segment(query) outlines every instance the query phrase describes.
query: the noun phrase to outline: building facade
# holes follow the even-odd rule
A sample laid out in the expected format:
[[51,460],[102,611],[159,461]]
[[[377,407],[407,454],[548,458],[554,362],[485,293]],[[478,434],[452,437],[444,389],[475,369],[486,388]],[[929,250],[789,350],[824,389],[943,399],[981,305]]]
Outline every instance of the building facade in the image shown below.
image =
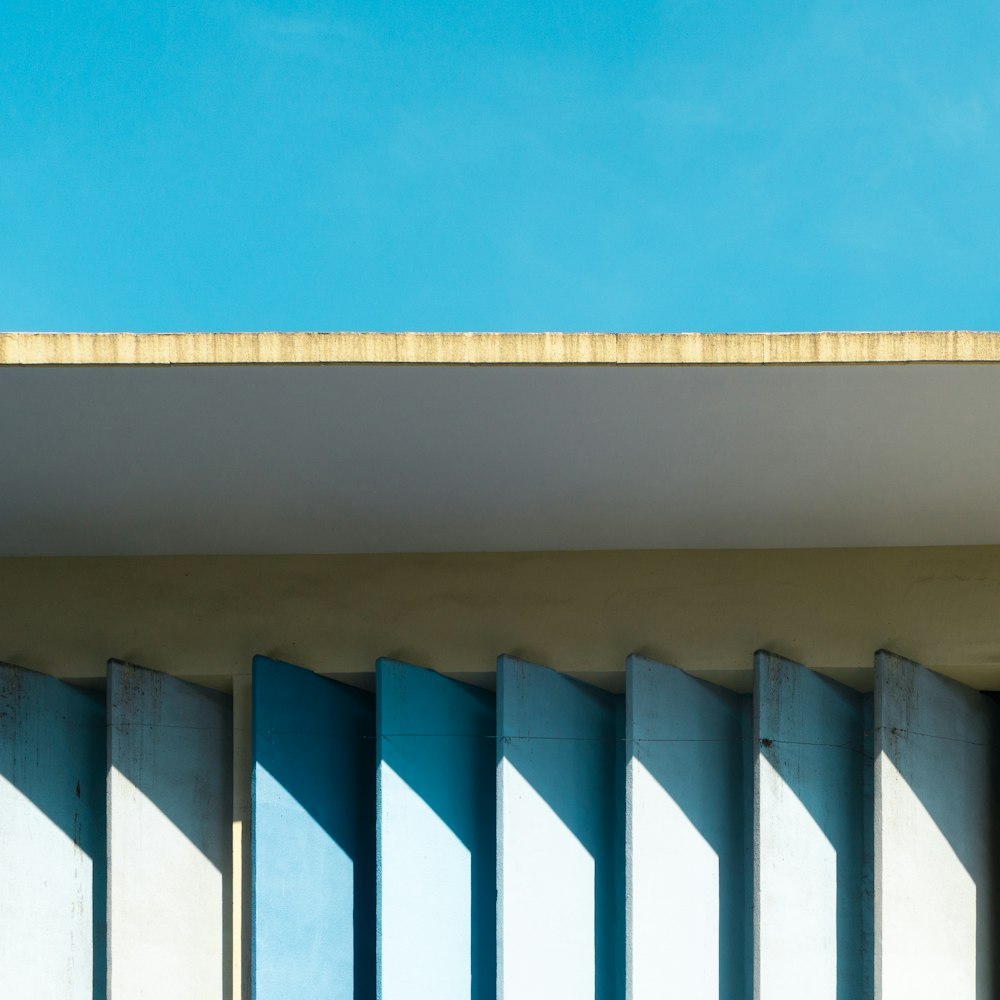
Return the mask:
[[11,998],[531,1000],[989,998],[997,995],[997,707],[1000,683],[1000,335],[963,333],[819,334],[0,334],[0,822],[0,981]]

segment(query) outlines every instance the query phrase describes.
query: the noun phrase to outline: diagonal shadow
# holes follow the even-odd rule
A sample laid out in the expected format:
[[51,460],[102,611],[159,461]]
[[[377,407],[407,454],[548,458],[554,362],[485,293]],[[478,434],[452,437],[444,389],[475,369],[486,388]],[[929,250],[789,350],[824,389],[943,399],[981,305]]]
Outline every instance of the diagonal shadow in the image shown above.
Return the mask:
[[623,919],[623,851],[619,857],[624,790],[623,695],[614,695],[550,669],[503,655],[498,662],[498,705],[500,729],[496,760],[506,759],[552,809],[593,860],[595,904],[595,997],[599,1000],[615,1000],[623,995],[624,923]]
[[0,775],[37,807],[56,826],[91,860],[93,968],[92,987],[94,1000],[102,1000],[106,994],[106,719],[103,693],[75,687],[55,678],[0,662]]
[[[358,1000],[370,1000],[375,994],[375,795],[374,699],[371,694],[289,664],[257,655],[253,664],[253,743],[255,796],[260,768],[284,790],[352,864],[353,989],[348,993]],[[267,846],[278,848],[281,857],[269,856],[269,866],[281,865],[290,892],[288,930],[304,930],[295,923],[294,913],[328,890],[325,880],[329,875],[318,856],[298,857],[293,839],[301,824],[289,823],[281,833],[281,846],[270,840]],[[325,967],[328,947],[323,937],[331,928],[315,927],[309,946],[319,965]],[[255,797],[253,924],[257,925],[260,831],[256,827],[257,801]],[[268,942],[269,948],[305,947],[306,941]],[[313,982],[313,989],[323,988],[321,983]],[[335,989],[344,983],[327,984]]]
[[[108,769],[116,771],[172,824],[221,876],[222,979],[224,991],[231,989],[232,963],[229,953],[232,937],[232,793],[233,735],[232,696],[166,674],[117,660],[108,661],[107,708]],[[158,859],[152,855],[148,864],[155,865]]]
[[[718,976],[720,1000],[745,1000],[749,979],[747,972],[753,953],[747,949],[748,924],[747,857],[751,819],[744,794],[746,761],[750,748],[745,715],[750,699],[684,673],[679,669],[632,655],[627,664],[637,701],[632,712],[631,735],[626,747],[628,758],[641,764],[697,830],[718,858],[719,927]],[[644,684],[641,670],[653,671]]]
[[879,695],[876,723],[879,746],[897,772],[926,811],[975,887],[976,961],[976,1000],[992,1000],[1000,986],[1000,950],[993,939],[1000,924],[1000,866],[996,846],[1000,841],[1000,707],[995,699],[883,649],[876,653],[876,677]]
[[232,807],[232,696],[140,666],[109,661],[108,710],[111,743],[116,749],[109,763],[159,809],[225,879],[230,875]]
[[836,1000],[870,1000],[873,996],[873,813],[871,770],[871,698],[782,657],[762,651],[755,654],[756,689],[759,693],[757,735],[759,752],[811,816],[836,856]]
[[380,759],[408,786],[458,838],[471,855],[471,999],[488,1000],[496,995],[496,796],[495,765],[496,702],[495,694],[451,679],[422,668],[381,658],[377,663],[378,737]]

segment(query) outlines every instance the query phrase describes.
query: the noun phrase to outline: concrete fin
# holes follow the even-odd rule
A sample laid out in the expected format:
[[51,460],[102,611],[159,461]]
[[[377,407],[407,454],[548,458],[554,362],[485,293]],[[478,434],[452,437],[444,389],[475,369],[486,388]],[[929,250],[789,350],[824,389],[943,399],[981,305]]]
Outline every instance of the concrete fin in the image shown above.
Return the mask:
[[405,663],[381,658],[376,665],[378,978],[378,1000],[493,1000],[496,988],[496,898],[495,755],[496,707],[493,693]]
[[877,1000],[904,1000],[918,996],[947,996],[965,1000],[994,998],[1000,985],[997,970],[998,891],[997,886],[997,707],[993,699],[885,650],[875,657],[875,919]]
[[106,947],[105,924],[106,886],[106,724],[104,696],[16,666],[0,663],[0,985],[4,996],[49,1000],[103,1000],[106,993]]
[[118,661],[108,663],[108,987],[111,1000],[182,1000],[226,996],[231,987],[232,727],[231,697],[164,674]]
[[497,843],[498,997],[510,1000],[541,1000],[553,997],[571,997],[575,1000],[607,1000],[623,995],[621,904],[617,895],[624,889],[617,827],[623,816],[618,804],[624,797],[620,698],[535,664],[504,655],[498,661],[497,712]]
[[626,993],[628,1000],[672,996],[696,1000],[745,1000],[748,959],[746,944],[745,840],[749,821],[744,804],[744,757],[743,696],[691,677],[680,670],[639,656],[630,656],[626,667]]
[[366,1000],[374,994],[375,952],[375,807],[374,702],[371,694],[286,663],[259,656],[253,662],[252,882],[253,996],[268,1000]]
[[871,804],[868,796],[870,764],[865,741],[866,696],[781,657],[763,650],[754,656],[754,1000],[870,1000],[872,961],[868,911],[871,905]]

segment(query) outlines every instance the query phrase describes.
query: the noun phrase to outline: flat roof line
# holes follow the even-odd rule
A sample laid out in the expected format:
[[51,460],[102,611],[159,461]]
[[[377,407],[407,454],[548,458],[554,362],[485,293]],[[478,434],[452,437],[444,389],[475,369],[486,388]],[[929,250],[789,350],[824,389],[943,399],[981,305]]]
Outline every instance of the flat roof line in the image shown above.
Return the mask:
[[104,333],[0,332],[0,366],[323,365],[375,364],[507,366],[714,366],[951,363],[1000,363],[1000,331],[822,331],[772,333],[664,333],[332,332]]

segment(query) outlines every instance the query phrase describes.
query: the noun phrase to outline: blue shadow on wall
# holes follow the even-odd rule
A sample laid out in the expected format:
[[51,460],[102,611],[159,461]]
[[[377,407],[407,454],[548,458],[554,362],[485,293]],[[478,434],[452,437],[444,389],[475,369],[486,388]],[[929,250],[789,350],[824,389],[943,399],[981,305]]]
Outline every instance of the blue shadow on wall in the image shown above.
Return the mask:
[[[498,760],[506,760],[568,828],[593,861],[594,926],[593,931],[594,997],[603,1000],[624,997],[624,698],[550,669],[505,655],[498,659]],[[518,866],[518,858],[504,855],[503,866]]]
[[[105,698],[103,692],[86,690],[45,675],[0,662],[0,775],[20,792],[56,826],[90,859],[92,874],[92,989],[95,1000],[106,997],[106,770],[107,766]],[[74,886],[64,886],[68,905],[74,897]],[[24,921],[31,921],[31,913],[24,913]]]
[[752,768],[747,767],[750,749],[747,720],[750,698],[690,676],[675,668],[633,654],[627,662],[631,736],[626,745],[627,761],[637,760],[696,829],[718,858],[718,979],[720,1000],[745,1000],[752,956],[750,917],[752,870],[747,857],[751,839],[752,797],[744,794],[747,776],[752,783]]
[[[495,697],[492,692],[447,678],[429,670],[389,659],[377,661],[377,738],[379,769],[379,817],[380,997],[384,1000],[488,1000],[496,995],[496,912]],[[439,820],[453,836],[443,834]]]
[[836,1000],[871,1000],[874,995],[874,938],[873,805],[871,724],[872,698],[773,653],[758,651],[755,655],[759,751],[816,823],[836,855]]
[[259,656],[253,660],[252,889],[252,972],[254,995],[269,1000],[370,1000],[375,995],[375,828],[374,705],[372,695],[289,664]]
[[996,857],[1000,836],[1000,692],[981,693],[889,651],[876,652],[876,686],[881,698],[878,715],[880,745],[897,772],[932,819],[974,886],[976,917],[976,1000],[993,1000],[1000,988],[1000,951],[993,936],[1000,925],[1000,860]]

